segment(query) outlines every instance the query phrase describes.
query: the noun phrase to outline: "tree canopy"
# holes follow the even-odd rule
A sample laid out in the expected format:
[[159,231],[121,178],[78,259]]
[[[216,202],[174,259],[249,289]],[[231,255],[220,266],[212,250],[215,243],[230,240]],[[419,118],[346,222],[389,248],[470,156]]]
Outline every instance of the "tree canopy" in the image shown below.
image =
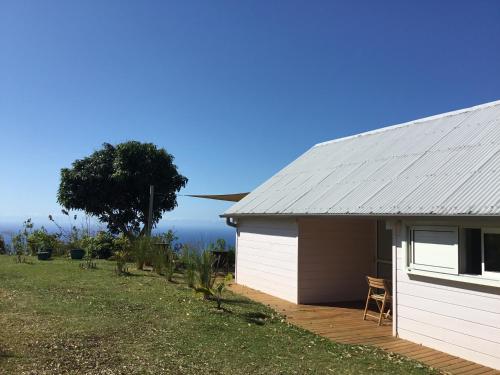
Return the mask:
[[154,185],[153,225],[157,224],[164,212],[174,209],[177,205],[177,192],[187,184],[188,179],[179,173],[176,166],[173,162],[174,157],[164,149],[157,148],[154,144],[131,141],[115,145],[105,143],[101,149],[84,158],[73,162],[71,168],[61,168],[61,179],[58,191],[57,200],[64,208],[82,210],[106,224],[109,230],[115,234],[121,232],[130,237],[144,234],[146,230],[149,204],[149,186]]

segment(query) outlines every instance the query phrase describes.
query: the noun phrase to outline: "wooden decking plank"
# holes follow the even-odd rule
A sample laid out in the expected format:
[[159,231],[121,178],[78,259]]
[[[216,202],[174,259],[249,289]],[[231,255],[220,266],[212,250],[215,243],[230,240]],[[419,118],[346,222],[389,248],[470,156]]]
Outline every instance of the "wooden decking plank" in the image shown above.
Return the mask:
[[476,368],[480,365],[478,365],[469,361],[461,359],[463,360],[452,365],[444,367],[445,371],[447,371],[451,372],[455,374],[462,374],[468,370],[472,370]]
[[499,375],[500,371],[496,371],[487,367],[408,341],[392,336],[392,324],[386,320],[382,326],[378,326],[374,319],[363,320],[362,308],[360,304],[316,305],[297,305],[249,288],[235,284],[231,286],[232,291],[245,297],[268,306],[284,316],[288,322],[339,343],[358,345],[371,345],[381,349],[411,358],[437,369],[459,375]]
[[471,365],[457,369],[452,370],[453,374],[460,375],[473,375],[475,370],[479,371],[484,370],[483,366],[473,363],[469,362]]

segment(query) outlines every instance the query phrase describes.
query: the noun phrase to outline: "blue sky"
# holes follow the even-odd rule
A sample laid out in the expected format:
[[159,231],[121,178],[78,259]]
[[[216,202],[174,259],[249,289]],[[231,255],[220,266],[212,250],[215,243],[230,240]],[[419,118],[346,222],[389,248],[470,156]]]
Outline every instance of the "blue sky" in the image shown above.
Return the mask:
[[[0,222],[44,217],[59,210],[55,199],[61,168],[99,148],[103,142],[115,143],[132,139],[153,142],[175,155],[179,170],[191,180],[183,193],[220,193],[246,191],[254,188],[315,143],[429,115],[500,99],[500,1],[384,1],[380,2],[286,1],[1,1],[0,6]],[[179,208],[165,216],[165,222],[213,223],[229,204],[179,197]]]

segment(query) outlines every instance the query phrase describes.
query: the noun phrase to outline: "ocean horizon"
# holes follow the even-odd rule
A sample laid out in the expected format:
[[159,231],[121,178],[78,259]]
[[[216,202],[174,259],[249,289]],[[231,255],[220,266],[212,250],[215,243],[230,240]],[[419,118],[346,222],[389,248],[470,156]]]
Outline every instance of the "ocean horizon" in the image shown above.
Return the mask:
[[[177,243],[194,245],[194,246],[203,248],[204,247],[220,238],[224,239],[229,246],[235,246],[235,229],[224,224],[218,225],[181,225],[166,225],[162,224],[153,230],[153,234],[157,234],[164,233],[170,229],[172,229],[178,238]],[[10,244],[12,236],[19,232],[22,228],[22,224],[0,223],[0,235],[2,235],[6,243]],[[50,225],[43,225],[49,233],[54,233],[58,232],[57,228]],[[105,230],[105,228],[97,226],[94,226],[90,229],[94,232],[101,230]],[[42,227],[37,225],[36,225],[35,229]]]

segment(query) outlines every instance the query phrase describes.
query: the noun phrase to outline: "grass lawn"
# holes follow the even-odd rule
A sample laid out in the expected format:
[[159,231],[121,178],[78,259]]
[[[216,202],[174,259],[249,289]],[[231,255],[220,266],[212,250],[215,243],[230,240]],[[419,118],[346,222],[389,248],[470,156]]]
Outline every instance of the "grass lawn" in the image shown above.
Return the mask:
[[417,363],[367,347],[336,344],[287,323],[267,307],[228,292],[224,305],[227,311],[219,312],[214,309],[215,303],[203,300],[178,279],[178,283],[169,283],[155,274],[133,270],[130,276],[116,276],[113,271],[115,262],[99,261],[97,270],[81,270],[77,262],[63,259],[41,262],[33,259],[33,264],[15,264],[14,257],[0,256],[0,374],[7,374],[261,374],[390,374],[429,374],[431,370]]

